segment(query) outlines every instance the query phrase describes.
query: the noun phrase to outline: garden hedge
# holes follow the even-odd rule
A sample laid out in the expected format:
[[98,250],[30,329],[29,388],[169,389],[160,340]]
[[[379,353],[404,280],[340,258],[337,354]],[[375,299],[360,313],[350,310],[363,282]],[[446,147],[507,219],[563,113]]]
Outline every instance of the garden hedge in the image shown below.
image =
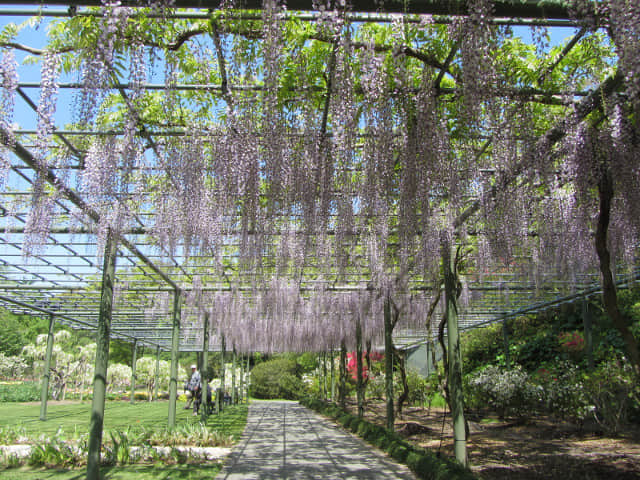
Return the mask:
[[369,443],[381,449],[390,455],[397,462],[405,464],[422,479],[429,480],[476,480],[480,478],[453,459],[448,457],[438,456],[428,450],[415,446],[396,433],[344,411],[334,404],[311,398],[305,398],[299,402],[304,406],[335,420],[346,429],[352,431]]

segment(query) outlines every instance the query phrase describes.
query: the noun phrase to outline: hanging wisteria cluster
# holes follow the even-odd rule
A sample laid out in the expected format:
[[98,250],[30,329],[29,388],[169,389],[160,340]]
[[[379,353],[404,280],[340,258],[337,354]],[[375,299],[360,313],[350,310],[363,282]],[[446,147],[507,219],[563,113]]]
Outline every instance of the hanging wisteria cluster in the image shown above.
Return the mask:
[[[640,105],[640,8],[632,1],[610,0],[597,9],[582,0],[572,1],[575,16],[607,13],[624,84],[616,94],[606,93],[604,107],[587,117],[565,105],[582,103],[582,94],[538,90],[553,83],[553,72],[538,73],[553,62],[536,64],[517,77],[495,59],[505,33],[495,27],[492,0],[466,0],[466,14],[445,27],[425,16],[416,29],[401,15],[384,27],[352,23],[344,3],[315,1],[316,21],[308,24],[287,20],[286,2],[265,0],[260,18],[244,24],[216,16],[181,31],[163,18],[145,23],[149,31],[137,28],[135,10],[106,2],[78,56],[79,91],[74,110],[75,127],[101,129],[103,134],[79,140],[76,184],[100,248],[109,232],[126,237],[132,228],[144,230],[167,261],[191,271],[183,332],[201,342],[204,317],[209,319],[212,346],[224,339],[241,350],[325,350],[352,340],[357,321],[370,341],[381,342],[383,300],[390,297],[403,318],[398,328],[423,327],[432,301],[442,286],[441,258],[443,245],[459,247],[460,269],[477,279],[511,273],[538,285],[548,272],[571,281],[596,267],[592,236],[598,205],[596,190],[603,169],[614,173],[615,197],[610,242],[612,250],[632,258],[639,236],[640,175],[635,121]],[[51,150],[62,53],[50,51],[42,56],[42,78],[34,156],[37,162],[25,249],[45,242],[56,212],[45,174],[56,164],[68,166],[67,150]],[[3,51],[0,67],[2,86],[0,125],[8,148],[17,82],[15,60],[10,51]],[[149,58],[162,58],[164,89],[147,90],[153,71]],[[148,310],[151,319],[170,307],[164,296]],[[572,87],[587,88],[588,80],[563,72]],[[0,154],[0,185],[9,167],[9,156]],[[182,82],[201,85],[197,92],[179,89]],[[549,46],[539,43],[527,53],[543,53]],[[462,298],[474,300],[463,281]],[[162,1],[153,7],[163,11],[171,5]]]
[[[195,288],[188,293],[182,315],[182,335],[193,344],[203,345],[204,316],[208,316],[209,349],[216,350],[221,348],[223,336],[227,349],[233,348],[242,352],[258,351],[269,353],[284,351],[304,352],[337,349],[343,341],[348,349],[356,349],[355,323],[360,322],[363,344],[368,341],[377,348],[381,348],[383,341],[383,308],[384,296],[372,290],[355,290],[339,292],[320,289],[301,293],[297,285],[275,278],[265,288],[249,292],[212,292],[203,290],[200,280],[196,280]],[[396,325],[397,329],[410,329],[423,328],[427,310],[432,300],[428,295],[405,295],[394,295],[393,301],[400,314],[401,321]]]
[[0,187],[4,186],[11,163],[10,154],[14,137],[12,130],[12,126],[15,102],[15,94],[18,84],[17,64],[13,50],[3,50],[0,60],[0,77],[2,84],[2,91],[0,101],[0,125],[2,140],[0,143]]

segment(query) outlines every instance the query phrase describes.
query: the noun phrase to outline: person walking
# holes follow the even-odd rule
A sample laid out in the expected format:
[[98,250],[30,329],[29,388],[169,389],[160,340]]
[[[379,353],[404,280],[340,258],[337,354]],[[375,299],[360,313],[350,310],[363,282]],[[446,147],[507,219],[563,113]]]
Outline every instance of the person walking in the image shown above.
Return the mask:
[[185,386],[185,390],[187,390],[190,394],[187,404],[183,409],[189,409],[193,403],[193,414],[197,416],[200,403],[201,382],[201,378],[200,373],[197,369],[197,365],[193,364],[191,366],[191,376]]

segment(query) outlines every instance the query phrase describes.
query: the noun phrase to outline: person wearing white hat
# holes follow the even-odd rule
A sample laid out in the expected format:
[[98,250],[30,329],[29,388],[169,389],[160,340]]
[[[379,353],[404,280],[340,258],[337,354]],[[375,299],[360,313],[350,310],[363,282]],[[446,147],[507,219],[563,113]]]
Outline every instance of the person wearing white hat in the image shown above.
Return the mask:
[[197,415],[200,403],[201,378],[200,373],[197,369],[197,365],[193,364],[191,366],[191,376],[189,380],[185,385],[185,391],[188,392],[187,395],[188,399],[187,404],[183,409],[189,409],[193,403],[193,414]]

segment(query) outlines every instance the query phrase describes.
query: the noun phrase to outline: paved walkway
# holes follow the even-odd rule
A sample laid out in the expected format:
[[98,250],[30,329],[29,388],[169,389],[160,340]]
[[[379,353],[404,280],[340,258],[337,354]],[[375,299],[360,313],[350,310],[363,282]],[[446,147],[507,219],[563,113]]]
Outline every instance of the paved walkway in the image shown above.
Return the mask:
[[226,465],[215,479],[220,480],[265,480],[332,479],[387,480],[396,479],[416,480],[406,466],[397,464],[371,448],[367,444],[297,403],[281,401],[253,401],[249,408],[247,424],[243,435],[228,459]]

